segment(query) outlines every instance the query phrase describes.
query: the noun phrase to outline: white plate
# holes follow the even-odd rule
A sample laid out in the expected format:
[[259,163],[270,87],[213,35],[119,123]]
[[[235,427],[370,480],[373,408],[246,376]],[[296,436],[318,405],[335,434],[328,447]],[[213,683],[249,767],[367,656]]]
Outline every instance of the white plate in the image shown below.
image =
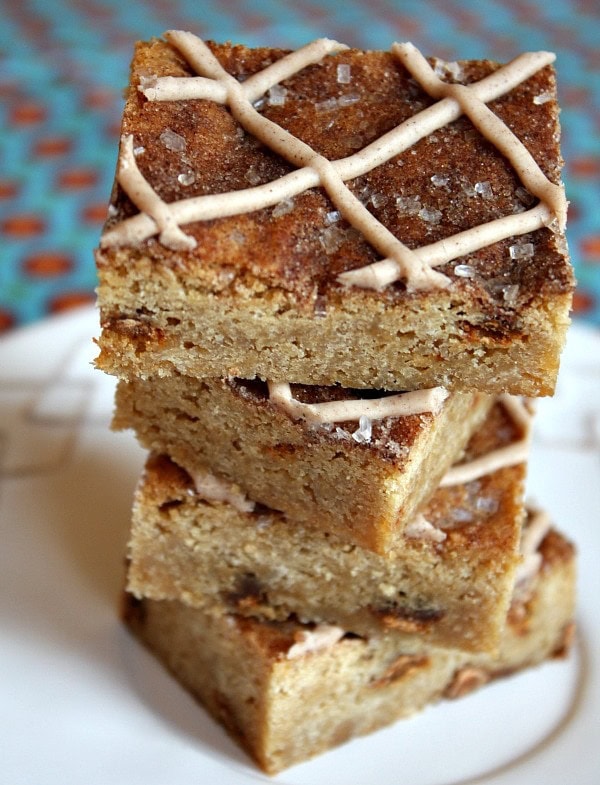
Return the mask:
[[93,309],[87,308],[8,335],[0,344],[0,583],[0,760],[0,781],[9,784],[161,785],[270,782],[338,785],[444,785],[468,782],[525,785],[533,783],[595,785],[600,781],[600,609],[600,568],[600,335],[576,324],[572,329],[556,398],[540,402],[530,471],[530,495],[550,510],[559,527],[577,542],[580,556],[579,609],[580,638],[573,656],[496,683],[462,701],[449,702],[271,778],[263,776],[194,702],[122,628],[117,613],[131,497],[144,457],[131,436],[108,431],[114,382],[91,368],[98,319]]

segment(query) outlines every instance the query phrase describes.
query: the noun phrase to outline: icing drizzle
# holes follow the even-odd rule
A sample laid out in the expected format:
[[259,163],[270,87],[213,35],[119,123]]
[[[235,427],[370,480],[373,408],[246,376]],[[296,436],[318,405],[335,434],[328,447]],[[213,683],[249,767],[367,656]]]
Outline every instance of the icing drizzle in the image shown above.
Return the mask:
[[[255,211],[291,198],[312,187],[321,186],[344,218],[355,227],[383,258],[373,264],[338,275],[341,284],[379,290],[400,279],[411,290],[446,287],[451,281],[433,268],[508,237],[556,224],[562,230],[566,220],[566,203],[563,188],[549,181],[524,145],[485,104],[506,93],[555,59],[551,52],[526,53],[469,87],[440,80],[421,53],[410,43],[392,45],[393,54],[436,102],[351,156],[331,162],[255,109],[253,103],[278,83],[331,54],[349,48],[335,41],[321,38],[284,57],[240,83],[224,69],[205,43],[190,32],[170,31],[164,36],[185,58],[198,77],[160,77],[138,86],[149,101],[208,99],[228,106],[238,124],[298,169],[267,184],[222,194],[193,197],[167,205],[160,199],[138,169],[133,152],[133,135],[123,136],[116,179],[141,212],[106,231],[101,240],[102,248],[135,244],[157,234],[164,245],[177,250],[194,248],[195,240],[183,232],[180,225]],[[344,183],[386,162],[426,136],[462,115],[467,115],[477,129],[510,161],[525,187],[541,202],[527,211],[502,217],[417,249],[409,249],[372,214]]]
[[[493,450],[471,461],[453,466],[442,479],[439,487],[448,487],[470,482],[500,469],[509,467],[525,461],[528,457],[533,417],[525,399],[507,394],[500,394],[497,399],[505,408],[515,424],[523,431],[520,439],[504,447]],[[520,547],[523,560],[518,570],[519,579],[524,578],[538,568],[541,556],[536,552],[550,525],[549,518],[543,511],[530,509],[529,525],[523,532]],[[446,533],[440,528],[426,519],[422,514],[418,514],[414,520],[406,527],[405,536],[411,539],[421,539],[439,543],[446,539]]]
[[209,502],[224,502],[229,504],[240,512],[252,512],[256,505],[245,495],[237,485],[221,478],[208,471],[203,470],[195,471],[188,470],[193,481],[197,494]]
[[522,398],[502,393],[498,398],[517,426],[521,427],[522,435],[519,440],[491,451],[473,460],[452,466],[442,479],[439,487],[446,487],[470,482],[502,468],[506,468],[517,464],[526,461],[529,453],[533,417]]
[[168,205],[158,195],[142,175],[136,164],[132,134],[122,139],[121,154],[119,164],[119,183],[132,201],[154,221],[160,233],[159,238],[160,242],[167,247],[176,250],[192,249],[197,245],[195,239],[183,232],[179,226]]
[[405,416],[430,412],[435,414],[439,412],[448,393],[444,388],[440,387],[403,393],[372,399],[343,400],[311,404],[301,402],[294,398],[289,383],[280,383],[268,382],[269,400],[284,411],[293,419],[302,419],[311,423],[330,423],[357,420],[364,416],[372,420],[379,420],[389,417]]
[[522,560],[517,568],[515,579],[515,595],[517,599],[526,597],[531,581],[538,573],[542,564],[543,558],[539,550],[541,544],[551,528],[551,520],[548,513],[544,510],[528,506],[528,523],[522,532],[520,547]]
[[302,629],[294,634],[294,643],[287,652],[286,659],[294,659],[309,654],[315,653],[331,647],[344,637],[345,633],[343,629],[337,626],[326,624],[320,624],[311,630]]
[[[373,420],[427,413],[438,414],[449,394],[443,387],[424,389],[376,398],[350,399],[311,404],[304,403],[294,398],[289,383],[268,381],[269,400],[294,420],[301,419],[309,423],[320,424],[359,420],[363,417]],[[441,480],[440,487],[446,487],[470,482],[498,470],[526,461],[529,453],[533,418],[527,399],[507,394],[501,394],[496,397],[522,432],[521,438],[505,446],[500,447],[472,460],[452,466]]]

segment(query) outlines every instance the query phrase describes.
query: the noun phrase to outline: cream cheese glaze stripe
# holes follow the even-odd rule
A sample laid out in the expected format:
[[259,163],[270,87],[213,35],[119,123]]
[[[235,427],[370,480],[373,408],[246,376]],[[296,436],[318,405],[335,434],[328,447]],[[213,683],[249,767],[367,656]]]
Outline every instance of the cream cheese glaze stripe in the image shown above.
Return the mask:
[[499,402],[504,406],[513,421],[522,431],[522,438],[504,447],[498,448],[470,461],[460,464],[455,464],[442,479],[439,487],[446,487],[471,482],[499,469],[509,467],[527,460],[530,448],[533,417],[529,410],[528,405],[522,398],[502,393],[498,398]]
[[[516,465],[527,460],[530,444],[533,418],[531,408],[531,403],[517,396],[502,393],[497,400],[503,405],[513,421],[522,431],[521,439],[507,446],[493,450],[476,459],[460,464],[455,464],[442,479],[439,487],[448,487],[471,482],[500,469]],[[541,556],[536,552],[550,526],[549,518],[543,511],[531,509],[528,527],[523,531],[520,549],[523,559],[517,571],[517,580],[524,580],[534,575],[541,562]],[[420,539],[440,543],[446,539],[446,533],[440,528],[426,519],[422,514],[418,514],[414,520],[406,526],[405,536],[411,539]]]
[[372,399],[351,399],[313,404],[303,403],[292,397],[291,386],[287,383],[268,382],[269,400],[285,412],[293,419],[302,419],[310,423],[331,423],[358,420],[363,416],[373,420],[424,413],[438,413],[449,393],[441,387],[403,393]]
[[528,504],[528,512],[529,518],[528,525],[524,528],[521,541],[520,548],[521,553],[525,558],[537,552],[541,544],[551,527],[551,520],[548,513],[544,510]]
[[528,507],[528,523],[522,532],[520,547],[522,560],[517,567],[515,578],[516,587],[515,591],[517,595],[522,594],[539,571],[543,561],[542,555],[539,551],[539,547],[551,528],[551,519],[546,511],[532,507]]
[[183,232],[177,223],[168,204],[163,201],[141,174],[136,162],[132,134],[122,139],[119,167],[119,183],[132,201],[142,210],[153,218],[160,232],[159,241],[169,248],[180,250],[189,249],[196,246],[196,240]]
[[[142,213],[121,222],[103,234],[102,247],[136,244],[159,232],[161,242],[168,247],[183,248],[186,244],[171,226],[244,213],[271,206],[321,184],[338,210],[384,258],[374,264],[341,274],[337,279],[344,284],[379,289],[401,278],[410,290],[449,285],[449,280],[432,268],[510,236],[523,234],[554,223],[563,229],[567,210],[562,187],[551,183],[520,141],[484,103],[499,97],[554,60],[552,52],[526,53],[477,83],[468,86],[448,84],[439,80],[421,53],[412,44],[395,44],[392,51],[421,84],[438,101],[350,157],[329,161],[281,127],[261,115],[251,104],[271,87],[328,54],[347,49],[345,45],[323,38],[286,56],[241,83],[225,71],[208,47],[194,34],[172,30],[165,35],[201,77],[161,77],[139,87],[150,101],[204,98],[226,104],[241,126],[299,169],[268,184],[224,194],[196,197],[166,205],[162,200],[149,198],[148,186],[129,151],[134,141],[124,137],[117,178]],[[509,159],[526,187],[541,200],[537,206],[525,212],[503,217],[419,249],[409,249],[373,216],[345,185],[345,181],[366,173],[465,112],[479,131]]]
[[[302,419],[309,423],[320,424],[358,420],[364,416],[372,420],[426,413],[438,414],[449,393],[441,387],[415,391],[371,399],[342,400],[312,404],[303,403],[294,398],[289,383],[268,382],[269,400],[293,419]],[[513,421],[522,430],[522,436],[519,440],[467,462],[453,466],[442,479],[440,486],[445,487],[470,482],[499,469],[526,461],[529,453],[533,418],[529,408],[530,404],[520,397],[502,393],[497,399],[504,407]]]

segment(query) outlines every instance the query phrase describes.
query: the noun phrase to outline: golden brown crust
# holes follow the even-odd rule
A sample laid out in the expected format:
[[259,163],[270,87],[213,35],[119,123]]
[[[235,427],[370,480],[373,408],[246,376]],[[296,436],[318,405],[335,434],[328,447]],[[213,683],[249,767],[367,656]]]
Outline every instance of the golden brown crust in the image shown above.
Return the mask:
[[[324,216],[335,208],[319,188],[294,199],[294,210],[273,219],[271,208],[250,214],[189,225],[186,230],[198,240],[198,254],[172,252],[151,239],[145,252],[201,287],[222,292],[223,270],[236,270],[235,286],[259,293],[265,287],[292,291],[300,310],[303,303],[312,310],[315,294],[348,295],[335,280],[338,273],[376,260],[373,250],[343,221],[323,236]],[[439,239],[525,207],[516,194],[520,184],[510,164],[473,128],[468,119],[462,118],[350,184],[356,195],[379,195],[368,207],[383,224],[412,249]],[[136,89],[141,75],[194,75],[189,66],[167,42],[138,44],[123,132],[134,134],[136,144],[146,151],[138,157],[138,167],[166,203],[196,195],[248,188],[250,171],[254,182],[266,182],[289,172],[292,167],[239,129],[227,107],[205,100],[150,102]],[[390,53],[350,50],[308,67],[284,82],[287,91],[285,106],[265,106],[262,113],[332,160],[351,155],[433,102]],[[555,248],[550,230],[539,230],[534,237],[537,248],[536,263],[510,259],[507,240],[472,256],[467,262],[479,271],[481,278],[455,280],[454,285],[485,316],[491,330],[511,332],[512,312],[490,284],[509,280],[521,288],[520,300],[572,290],[572,274],[562,255]],[[550,65],[489,106],[527,146],[549,179],[559,183],[561,159],[558,144],[558,115],[554,100],[535,106],[534,96],[555,93],[554,71]],[[220,62],[236,77],[248,76],[285,55],[285,51],[210,44]],[[177,179],[182,170],[182,155],[165,147],[159,136],[168,128],[186,139],[185,165],[195,173],[195,183],[183,187]],[[442,211],[443,220],[427,223],[399,210],[394,199],[418,197],[428,209]],[[461,62],[466,84],[482,79],[500,66],[488,61]],[[330,112],[318,110],[323,98],[347,94],[361,99]],[[352,84],[337,84],[336,67],[341,62],[351,65]],[[488,182],[494,198],[466,195],[477,182]],[[118,218],[138,211],[120,191],[118,199]],[[402,284],[393,285],[384,298],[408,297]],[[435,185],[431,177],[450,178],[444,186]],[[382,296],[354,291],[351,296],[368,298]],[[244,234],[243,244],[231,239]],[[442,271],[452,273],[453,262]]]

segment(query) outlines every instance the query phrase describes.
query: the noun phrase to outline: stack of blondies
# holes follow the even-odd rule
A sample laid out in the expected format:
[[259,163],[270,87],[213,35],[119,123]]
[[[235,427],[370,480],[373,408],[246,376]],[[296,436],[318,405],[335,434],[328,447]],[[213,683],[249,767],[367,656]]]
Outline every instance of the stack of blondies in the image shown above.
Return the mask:
[[446,697],[459,697],[492,679],[566,652],[573,629],[574,550],[542,510],[525,507],[525,477],[535,397],[553,393],[574,284],[564,234],[566,205],[560,181],[559,125],[551,54],[532,52],[503,67],[491,62],[426,60],[411,44],[395,45],[390,52],[361,52],[323,38],[295,52],[206,43],[190,33],[175,32],[136,47],[124,117],[116,182],[109,216],[97,256],[102,329],[98,367],[119,378],[114,428],[132,428],[150,455],[135,495],[128,555],[125,619],[135,633],[270,774]]

